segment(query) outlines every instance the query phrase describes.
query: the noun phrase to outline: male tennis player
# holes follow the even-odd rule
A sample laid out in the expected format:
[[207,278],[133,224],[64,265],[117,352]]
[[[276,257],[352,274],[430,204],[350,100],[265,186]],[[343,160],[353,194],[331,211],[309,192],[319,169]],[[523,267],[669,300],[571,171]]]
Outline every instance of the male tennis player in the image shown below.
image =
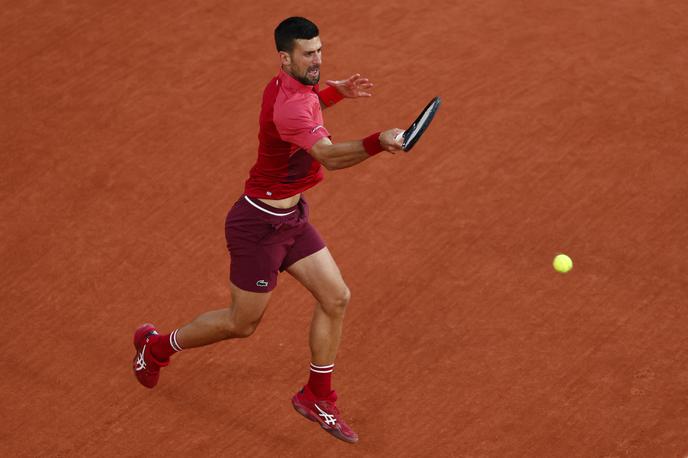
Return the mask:
[[291,17],[279,24],[275,31],[275,41],[282,69],[267,85],[263,93],[257,162],[250,171],[244,193],[229,211],[226,221],[226,237],[231,259],[230,272],[231,305],[227,308],[204,313],[190,323],[166,335],[160,335],[152,324],[143,324],[134,334],[135,355],[133,369],[139,382],[150,389],[158,383],[160,368],[168,365],[172,355],[180,350],[208,345],[226,339],[248,337],[254,332],[264,313],[280,271],[287,271],[311,292],[316,301],[310,329],[311,364],[308,383],[292,397],[293,406],[298,412],[338,438],[351,443],[357,442],[359,436],[343,421],[336,404],[337,396],[331,387],[331,377],[342,331],[343,320],[350,294],[337,265],[319,234],[308,220],[308,205],[302,193],[323,180],[322,166],[330,170],[351,167],[382,151],[395,152],[400,150],[399,129],[377,132],[361,140],[333,143],[323,123],[322,108],[332,106],[343,98],[368,97],[372,83],[357,74],[345,80],[327,82],[328,87],[319,92],[320,67],[322,62],[322,48],[317,25],[302,17]]

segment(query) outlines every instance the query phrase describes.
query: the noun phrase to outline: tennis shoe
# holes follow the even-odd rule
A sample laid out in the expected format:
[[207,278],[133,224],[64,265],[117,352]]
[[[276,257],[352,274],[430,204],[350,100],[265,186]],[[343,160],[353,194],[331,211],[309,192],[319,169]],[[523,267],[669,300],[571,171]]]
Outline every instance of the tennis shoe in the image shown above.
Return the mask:
[[154,357],[151,351],[151,344],[155,338],[160,338],[154,325],[147,323],[142,325],[135,331],[134,338],[134,344],[136,351],[133,361],[133,371],[139,383],[148,388],[153,388],[157,385],[160,374],[160,368],[169,365],[169,359],[162,361]]
[[341,415],[336,405],[337,395],[333,390],[327,399],[317,399],[306,385],[292,397],[292,402],[294,409],[309,420],[319,423],[324,430],[341,440],[350,443],[354,443],[358,442],[358,435],[342,420]]

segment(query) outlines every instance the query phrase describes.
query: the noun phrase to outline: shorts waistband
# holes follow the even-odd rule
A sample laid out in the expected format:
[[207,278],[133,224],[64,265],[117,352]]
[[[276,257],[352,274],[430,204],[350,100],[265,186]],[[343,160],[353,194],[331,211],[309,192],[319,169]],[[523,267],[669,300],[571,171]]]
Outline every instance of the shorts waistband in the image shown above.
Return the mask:
[[285,216],[289,215],[293,213],[297,210],[298,203],[292,207],[286,208],[279,208],[273,207],[255,198],[250,198],[244,194],[243,198],[250,204],[261,211],[274,216]]

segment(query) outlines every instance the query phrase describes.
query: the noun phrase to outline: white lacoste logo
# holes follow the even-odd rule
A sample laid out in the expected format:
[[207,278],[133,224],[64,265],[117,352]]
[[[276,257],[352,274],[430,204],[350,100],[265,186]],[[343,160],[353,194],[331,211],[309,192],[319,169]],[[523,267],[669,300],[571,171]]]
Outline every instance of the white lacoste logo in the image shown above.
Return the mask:
[[268,282],[264,280],[260,280],[256,282],[256,285],[262,287],[266,287],[268,286]]
[[135,372],[136,371],[140,371],[146,368],[146,364],[144,358],[144,356],[146,345],[144,345],[142,350],[138,356],[136,362]]
[[324,419],[326,424],[331,425],[335,425],[336,423],[336,419],[334,415],[329,414],[321,409],[317,404],[314,404],[317,409],[320,413],[318,414]]
[[320,125],[319,125],[315,127],[311,130],[311,133],[315,133],[316,132],[320,129],[324,128],[324,126]]

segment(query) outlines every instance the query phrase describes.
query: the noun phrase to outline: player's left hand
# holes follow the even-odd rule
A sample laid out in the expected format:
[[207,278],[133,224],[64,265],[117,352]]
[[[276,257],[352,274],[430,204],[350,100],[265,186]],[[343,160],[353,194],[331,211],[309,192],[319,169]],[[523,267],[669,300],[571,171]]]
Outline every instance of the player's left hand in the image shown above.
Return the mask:
[[374,86],[368,79],[363,77],[359,74],[355,74],[344,80],[326,80],[326,85],[333,87],[344,97],[350,98],[365,97],[369,97],[373,95],[368,90]]

